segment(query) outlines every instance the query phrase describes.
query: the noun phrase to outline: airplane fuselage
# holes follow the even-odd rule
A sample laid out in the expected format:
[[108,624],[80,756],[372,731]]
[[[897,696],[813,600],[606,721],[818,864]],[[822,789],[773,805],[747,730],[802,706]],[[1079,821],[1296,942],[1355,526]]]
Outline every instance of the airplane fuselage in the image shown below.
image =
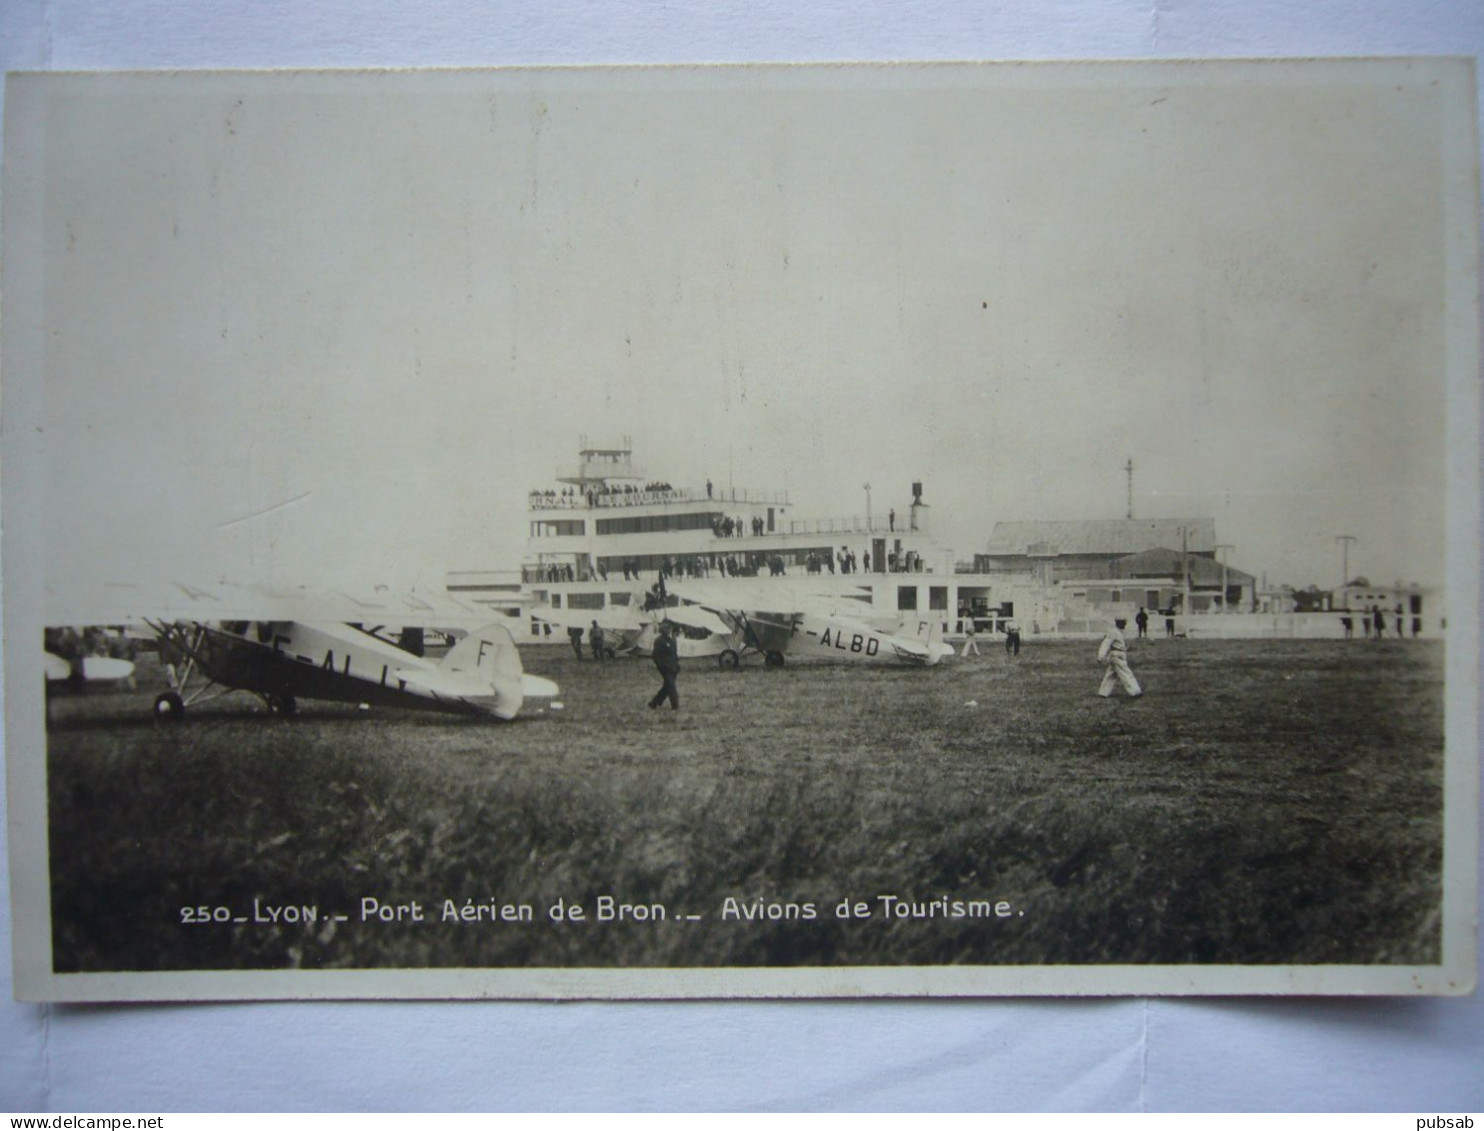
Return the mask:
[[283,699],[305,699],[395,707],[431,709],[464,714],[483,714],[487,708],[467,698],[443,695],[406,677],[416,672],[436,670],[429,662],[350,625],[317,625],[298,622],[225,622],[214,625],[202,625],[191,649],[202,672],[220,686]]

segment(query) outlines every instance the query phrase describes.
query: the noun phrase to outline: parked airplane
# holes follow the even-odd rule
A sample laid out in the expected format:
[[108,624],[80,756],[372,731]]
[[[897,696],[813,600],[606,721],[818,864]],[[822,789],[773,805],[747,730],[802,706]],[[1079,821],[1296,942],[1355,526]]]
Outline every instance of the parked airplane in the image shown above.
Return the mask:
[[44,654],[45,695],[46,717],[50,723],[53,711],[52,698],[62,689],[75,693],[84,692],[89,684],[126,681],[134,674],[135,664],[126,659],[92,655],[65,657],[48,648]]
[[[151,596],[126,586],[125,600],[95,622],[143,624],[158,641],[172,687],[155,698],[154,711],[158,718],[179,720],[189,706],[236,690],[256,694],[275,714],[292,715],[300,698],[514,718],[526,697],[551,697],[559,692],[554,682],[525,674],[511,632],[502,624],[489,622],[490,613],[439,595],[393,595],[384,590],[362,596],[219,587],[174,586]],[[417,620],[425,627],[462,634],[439,662],[425,658],[407,646],[421,636],[388,625],[406,626]]]
[[[731,629],[730,645],[718,654],[722,667],[735,667],[747,653],[762,653],[767,667],[783,666],[786,655],[823,657],[854,662],[893,662],[932,666],[954,652],[941,638],[941,625],[936,618],[884,624],[859,598],[868,595],[862,590],[830,591],[765,582],[752,585],[705,581],[675,583],[672,593],[713,613]],[[674,618],[674,608],[666,610]]]
[[87,655],[73,662],[48,650],[44,656],[45,677],[49,686],[56,683],[67,683],[75,686],[98,682],[112,682],[128,679],[135,671],[134,663],[125,659]]
[[627,654],[650,655],[659,623],[669,619],[683,628],[677,642],[680,658],[699,658],[717,656],[728,648],[742,646],[733,638],[733,628],[712,613],[694,605],[637,611],[633,606],[610,606],[600,610],[564,609],[538,607],[531,612],[536,618],[561,630],[580,629],[587,633],[594,621],[603,629],[608,655]]
[[564,634],[573,629],[581,630],[584,634],[584,647],[588,642],[586,634],[595,621],[603,629],[607,653],[611,656],[631,652],[649,621],[627,606],[612,606],[599,610],[565,609],[538,606],[532,609],[532,616]]
[[274,714],[293,715],[299,698],[395,707],[412,707],[514,719],[526,696],[549,697],[558,693],[554,682],[525,674],[512,635],[502,624],[489,623],[467,634],[437,664],[381,639],[357,625],[284,621],[230,621],[217,623],[149,622],[164,647],[162,651],[181,657],[170,690],[155,698],[156,716],[178,720],[188,705],[238,689],[257,694]]

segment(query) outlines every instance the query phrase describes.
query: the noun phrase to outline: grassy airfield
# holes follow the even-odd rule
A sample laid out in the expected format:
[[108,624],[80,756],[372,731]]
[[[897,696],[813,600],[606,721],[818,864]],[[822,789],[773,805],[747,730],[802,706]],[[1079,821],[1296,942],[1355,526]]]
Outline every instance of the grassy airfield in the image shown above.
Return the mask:
[[682,711],[645,709],[660,680],[648,660],[578,664],[566,648],[526,649],[526,668],[562,684],[561,711],[534,702],[516,724],[305,703],[296,719],[272,718],[248,695],[195,708],[183,725],[156,724],[149,712],[159,673],[142,664],[138,689],[57,700],[48,753],[54,952],[57,971],[494,966],[1151,963],[1432,963],[1439,960],[1443,731],[1442,645],[1438,642],[1164,641],[1131,644],[1131,665],[1147,690],[1140,701],[1098,699],[1095,643],[1029,641],[1018,660],[981,641],[984,654],[926,670],[803,664],[725,672],[695,660],[681,671]]

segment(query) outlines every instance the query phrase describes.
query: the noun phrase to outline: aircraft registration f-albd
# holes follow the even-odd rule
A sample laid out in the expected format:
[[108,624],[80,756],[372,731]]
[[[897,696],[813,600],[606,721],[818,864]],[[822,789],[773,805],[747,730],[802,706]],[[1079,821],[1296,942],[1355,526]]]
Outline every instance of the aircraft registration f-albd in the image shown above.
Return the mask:
[[935,620],[898,623],[889,631],[853,617],[821,612],[780,613],[755,611],[748,614],[738,610],[731,612],[750,640],[756,640],[768,666],[783,666],[785,655],[816,657],[863,663],[883,663],[934,666],[953,653],[953,648],[942,641],[940,625]]
[[[468,606],[445,594],[394,594],[384,588],[362,596],[340,591],[323,594],[229,586],[211,588],[177,585],[150,592],[124,585],[90,603],[73,622],[141,625],[158,640],[171,686],[154,699],[156,717],[180,720],[189,706],[236,690],[257,694],[274,714],[293,715],[300,699],[434,710],[515,719],[526,697],[552,697],[559,692],[554,682],[525,673],[512,634],[503,624],[490,621],[491,611]],[[458,637],[445,656],[436,662],[419,654],[420,635],[404,630],[414,624]]]
[[804,614],[800,618],[799,631],[810,643],[809,653],[826,649],[845,658],[867,661],[877,660],[931,666],[954,654],[954,648],[941,640],[941,626],[937,620],[918,620],[900,624],[891,632],[882,631],[865,623],[841,616],[821,617]]

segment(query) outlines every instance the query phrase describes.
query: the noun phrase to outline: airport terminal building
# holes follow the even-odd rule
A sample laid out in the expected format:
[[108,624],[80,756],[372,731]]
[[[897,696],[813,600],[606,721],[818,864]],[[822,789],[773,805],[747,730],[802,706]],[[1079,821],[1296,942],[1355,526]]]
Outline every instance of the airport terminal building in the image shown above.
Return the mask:
[[[979,632],[1002,632],[1013,619],[1026,634],[1097,635],[1116,617],[1133,618],[1139,608],[1175,617],[1179,635],[1242,636],[1341,636],[1339,616],[1298,613],[1260,597],[1255,576],[1226,562],[1213,518],[998,522],[973,562],[955,564],[932,537],[931,510],[920,482],[911,484],[910,500],[881,512],[812,519],[796,514],[786,492],[716,485],[676,485],[635,461],[630,439],[604,447],[583,438],[575,462],[558,467],[551,483],[527,492],[526,549],[518,576],[476,570],[448,575],[449,591],[528,622],[516,637],[531,642],[556,642],[549,624],[530,614],[533,608],[592,611],[640,605],[657,580],[745,581],[750,593],[776,580],[780,589],[805,577],[812,591],[859,599],[873,617],[936,615],[947,637],[960,635],[970,617]],[[1441,617],[1419,614],[1427,636],[1442,631]],[[1409,612],[1424,596],[1407,594]],[[1442,602],[1429,592],[1430,612]]]

